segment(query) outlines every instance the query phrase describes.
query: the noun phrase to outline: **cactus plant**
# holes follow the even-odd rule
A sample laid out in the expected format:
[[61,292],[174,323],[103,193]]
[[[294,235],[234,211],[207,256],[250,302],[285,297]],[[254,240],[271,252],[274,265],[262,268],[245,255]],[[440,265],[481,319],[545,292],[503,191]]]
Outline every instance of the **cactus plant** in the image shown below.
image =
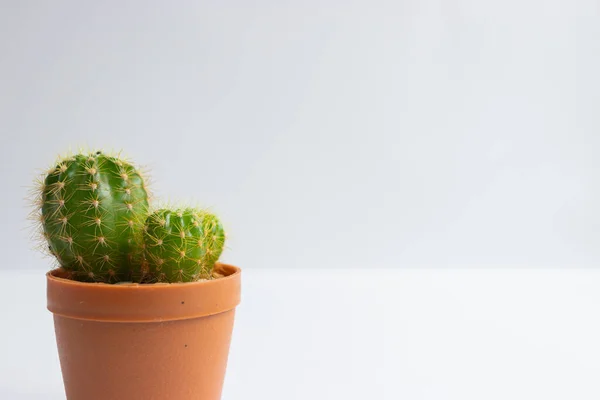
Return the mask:
[[144,251],[148,277],[159,282],[187,282],[202,279],[211,279],[213,275],[213,268],[223,250],[225,235],[222,224],[216,216],[206,211],[192,208],[179,208],[173,209],[163,208],[155,211],[148,216],[144,229]]
[[148,213],[148,195],[141,173],[128,162],[117,157],[97,152],[61,158],[48,172],[41,183],[38,193],[38,208],[41,212],[39,216],[43,233],[50,251],[64,269],[70,272],[73,279],[86,281],[113,282],[131,279],[133,271],[141,265],[141,251],[142,229]]
[[[192,208],[162,208],[150,213],[148,193],[140,171],[120,157],[99,152],[81,153],[61,158],[41,175],[34,193],[35,208],[33,212],[43,247],[53,255],[62,266],[46,273],[48,309],[54,314],[56,338],[66,395],[70,399],[155,399],[220,399],[236,306],[240,300],[241,270],[235,266],[216,263],[223,249],[225,237],[222,225],[216,216],[206,211]],[[222,277],[209,282],[191,282]]]

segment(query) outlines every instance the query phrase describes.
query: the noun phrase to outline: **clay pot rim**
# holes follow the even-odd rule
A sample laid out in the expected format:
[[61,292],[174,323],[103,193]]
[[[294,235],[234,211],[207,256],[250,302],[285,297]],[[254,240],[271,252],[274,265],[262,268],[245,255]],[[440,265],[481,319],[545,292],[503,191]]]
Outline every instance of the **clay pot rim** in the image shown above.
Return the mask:
[[165,283],[143,284],[136,283],[115,285],[111,284],[75,281],[55,275],[65,271],[60,268],[47,272],[47,307],[53,314],[68,318],[108,322],[160,322],[204,317],[228,311],[236,307],[241,300],[241,269],[231,265],[218,263],[216,269],[226,276],[212,280],[181,283]]
[[65,271],[62,267],[56,268],[49,271],[46,274],[47,279],[61,282],[61,284],[70,285],[91,287],[95,286],[101,288],[107,288],[108,287],[112,289],[119,288],[127,289],[135,286],[137,290],[142,290],[150,288],[154,290],[158,287],[164,288],[169,287],[175,287],[182,286],[214,284],[220,280],[235,279],[235,275],[241,274],[241,269],[231,265],[221,263],[217,263],[215,270],[231,273],[217,279],[189,282],[179,282],[169,283],[165,282],[149,283],[137,283],[133,282],[129,283],[124,283],[112,284],[101,282],[83,282],[57,276]]

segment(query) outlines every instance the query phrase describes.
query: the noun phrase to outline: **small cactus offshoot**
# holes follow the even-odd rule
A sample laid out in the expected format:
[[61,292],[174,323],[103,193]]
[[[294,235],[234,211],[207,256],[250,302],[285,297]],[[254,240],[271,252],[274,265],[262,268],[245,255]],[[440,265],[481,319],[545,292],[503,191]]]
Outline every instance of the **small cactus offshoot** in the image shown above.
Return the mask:
[[191,208],[169,209],[164,208],[156,211],[148,216],[144,230],[144,250],[147,273],[153,281],[164,282],[188,282],[203,279],[211,279],[215,264],[223,250],[225,235],[222,224],[216,216],[203,210],[199,210]]
[[49,249],[63,268],[71,273],[72,278],[78,280],[113,283],[118,281],[131,279],[132,273],[141,263],[142,231],[148,211],[148,196],[141,173],[129,163],[117,157],[106,155],[101,152],[86,154],[79,154],[59,159],[53,168],[48,171],[39,188],[37,205],[43,233]]

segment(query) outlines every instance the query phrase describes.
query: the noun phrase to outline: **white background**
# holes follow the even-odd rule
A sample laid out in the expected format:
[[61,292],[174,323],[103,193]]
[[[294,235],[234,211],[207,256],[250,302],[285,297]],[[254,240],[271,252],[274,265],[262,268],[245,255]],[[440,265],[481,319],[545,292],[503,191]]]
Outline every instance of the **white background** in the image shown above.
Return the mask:
[[597,1],[428,1],[103,1],[0,1],[0,147],[1,182],[0,398],[8,400],[64,400],[50,313],[45,310],[44,272],[51,264],[32,251],[25,220],[27,191],[37,169],[48,167],[57,153],[79,145],[122,150],[151,169],[157,197],[208,205],[222,217],[230,236],[224,260],[244,268],[243,301],[238,312],[223,400],[254,399],[583,400],[600,398],[600,323],[600,276],[595,268],[600,260],[600,162],[597,156],[600,145],[600,9]]
[[247,2],[75,1],[2,1],[0,13],[0,157],[2,180],[0,244],[7,250],[1,268],[48,268],[48,262],[32,252],[26,228],[24,199],[36,169],[46,168],[58,153],[77,145],[122,149],[139,163],[150,167],[158,198],[200,202],[221,215],[231,237],[223,260],[248,268],[289,268],[516,267],[595,267],[600,259],[599,121],[597,115],[600,86],[600,12],[596,1],[296,1],[258,1]]

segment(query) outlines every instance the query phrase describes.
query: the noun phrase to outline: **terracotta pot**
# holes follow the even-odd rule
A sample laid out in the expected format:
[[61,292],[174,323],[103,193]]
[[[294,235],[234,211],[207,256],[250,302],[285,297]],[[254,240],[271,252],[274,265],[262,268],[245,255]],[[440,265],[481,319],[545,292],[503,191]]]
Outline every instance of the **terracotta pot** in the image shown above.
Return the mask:
[[64,279],[64,271],[58,269],[47,273],[47,289],[48,309],[54,314],[55,330],[67,400],[219,400],[221,395],[236,307],[240,300],[241,270],[236,267],[219,263],[217,268],[225,277],[209,281],[173,284],[136,284],[112,285],[97,283],[85,283]]

